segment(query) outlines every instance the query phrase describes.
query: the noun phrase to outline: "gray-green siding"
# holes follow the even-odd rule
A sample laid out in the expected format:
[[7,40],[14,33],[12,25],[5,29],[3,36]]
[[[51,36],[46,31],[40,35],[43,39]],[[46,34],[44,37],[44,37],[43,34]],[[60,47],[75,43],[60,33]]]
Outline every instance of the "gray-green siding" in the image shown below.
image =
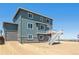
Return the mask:
[[[38,38],[37,34],[42,33],[46,33],[46,31],[42,30],[44,31],[40,30],[39,31],[37,26],[36,28],[36,23],[38,23],[46,25],[50,28],[50,31],[52,26],[48,24],[36,21],[34,21],[21,17],[21,15],[20,15],[15,23],[18,24],[18,40],[23,41],[21,42],[29,41],[29,39],[28,36],[29,34],[33,35],[33,39],[31,40],[30,41],[38,41]],[[28,29],[27,24],[30,23],[34,26],[33,27],[32,29]]]
[[[43,17],[43,21],[40,21],[40,15],[34,14],[33,15],[33,19],[28,18],[28,12],[21,11],[16,17],[15,19],[17,20],[13,22],[17,24],[18,24],[18,33],[17,31],[18,35],[18,40],[21,42],[27,42],[31,41],[34,42],[32,41],[37,42],[39,41],[38,38],[37,34],[46,33],[46,30],[38,30],[38,26],[37,28],[36,23],[39,23],[45,25],[43,26],[48,26],[50,31],[51,29],[52,31],[52,23],[53,19],[52,21],[51,18],[49,23],[46,22],[46,17]],[[27,24],[29,23],[33,24],[33,25],[32,29],[28,29],[27,25],[28,26]],[[33,39],[31,40],[29,40],[28,35],[31,35],[29,34],[33,35]],[[41,17],[42,17],[42,16],[41,15]]]

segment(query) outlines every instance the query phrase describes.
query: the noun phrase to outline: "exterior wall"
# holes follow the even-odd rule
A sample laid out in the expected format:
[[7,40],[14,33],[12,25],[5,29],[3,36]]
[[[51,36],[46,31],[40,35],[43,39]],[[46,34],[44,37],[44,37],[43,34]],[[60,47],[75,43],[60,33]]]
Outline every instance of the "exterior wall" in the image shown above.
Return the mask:
[[16,20],[17,19],[14,23],[19,25],[18,26],[17,37],[18,39],[16,40],[20,41],[21,39],[21,15],[17,16]]
[[[46,17],[44,17],[40,15],[39,15],[32,13],[33,15],[33,19],[28,18],[28,10],[27,12],[21,11],[15,19],[17,20],[13,22],[17,24],[18,24],[18,39],[21,43],[24,42],[39,42],[38,37],[37,33],[38,34],[42,33],[46,33],[46,30],[38,30],[38,26],[37,28],[36,23],[40,23],[42,25],[50,27],[49,28],[50,31],[52,27],[52,23],[51,19],[49,23],[46,22]],[[32,29],[28,29],[27,25],[28,26],[27,24],[30,23],[33,25]],[[28,37],[28,35],[31,35],[29,34],[33,35],[33,38],[30,40]],[[43,17],[43,20],[44,21],[40,21],[40,17]]]
[[[17,21],[17,22],[14,23],[18,23],[19,27],[18,25],[18,39],[21,43],[21,41],[24,42],[38,42],[36,32],[35,33],[36,28],[34,22],[30,20],[19,17]],[[28,23],[32,23],[33,25],[33,29],[28,29],[27,26]],[[31,40],[29,40],[28,36],[29,34],[33,35],[33,39]],[[19,21],[18,22],[18,20],[19,20]]]

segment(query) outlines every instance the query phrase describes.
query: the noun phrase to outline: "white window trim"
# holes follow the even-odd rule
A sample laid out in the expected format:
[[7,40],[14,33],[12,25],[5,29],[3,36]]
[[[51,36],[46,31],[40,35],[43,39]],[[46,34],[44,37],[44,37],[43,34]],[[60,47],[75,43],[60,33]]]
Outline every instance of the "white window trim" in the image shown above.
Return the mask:
[[40,17],[40,19],[43,23],[43,17]]
[[[27,23],[27,29],[33,29],[33,24],[31,23]],[[32,24],[32,28],[28,28],[28,24]]]
[[[28,40],[33,40],[33,35],[32,34],[28,34]],[[32,35],[32,38],[29,38],[29,35]]]
[[[33,19],[33,18],[33,14],[31,13],[28,13],[28,18]],[[29,14],[31,14],[32,16],[32,17],[29,17]]]

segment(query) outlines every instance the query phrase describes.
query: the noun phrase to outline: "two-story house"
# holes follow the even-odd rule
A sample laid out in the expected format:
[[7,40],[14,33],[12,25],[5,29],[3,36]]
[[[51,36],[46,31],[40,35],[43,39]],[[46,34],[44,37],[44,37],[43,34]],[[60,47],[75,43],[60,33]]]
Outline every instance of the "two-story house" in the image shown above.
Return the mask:
[[51,35],[46,32],[53,30],[52,29],[52,27],[53,19],[49,18],[49,17],[38,14],[31,11],[25,9],[19,8],[16,13],[14,17],[13,18],[13,23],[4,22],[3,24],[4,32],[4,36],[7,41],[10,40],[17,40],[22,43],[25,42],[34,42],[47,41],[49,38],[50,36]]

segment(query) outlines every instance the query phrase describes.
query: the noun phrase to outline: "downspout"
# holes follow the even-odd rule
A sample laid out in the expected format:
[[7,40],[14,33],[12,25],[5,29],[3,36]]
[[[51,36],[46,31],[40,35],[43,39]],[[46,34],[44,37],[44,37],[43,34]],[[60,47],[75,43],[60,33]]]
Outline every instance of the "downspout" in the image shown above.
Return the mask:
[[21,19],[21,45],[23,43],[22,40],[22,16]]

